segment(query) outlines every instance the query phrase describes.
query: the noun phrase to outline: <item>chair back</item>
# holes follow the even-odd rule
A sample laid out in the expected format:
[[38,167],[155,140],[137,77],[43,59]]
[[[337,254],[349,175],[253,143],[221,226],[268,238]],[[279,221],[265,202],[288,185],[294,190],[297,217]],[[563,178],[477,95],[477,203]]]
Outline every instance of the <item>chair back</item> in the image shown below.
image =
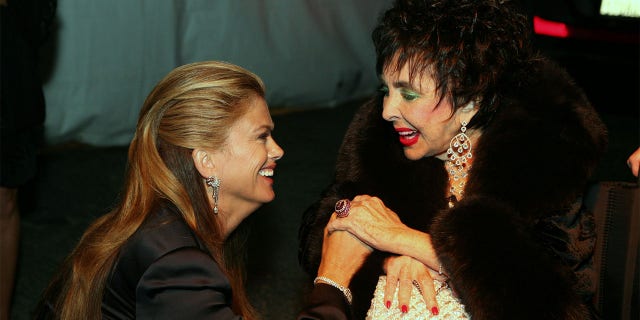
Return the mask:
[[609,181],[596,183],[589,188],[585,197],[585,204],[594,214],[597,235],[596,250],[594,258],[594,265],[599,277],[595,303],[596,307],[604,319],[618,319],[627,320],[640,318],[640,296],[639,292],[640,282],[640,189],[637,183],[616,181]]

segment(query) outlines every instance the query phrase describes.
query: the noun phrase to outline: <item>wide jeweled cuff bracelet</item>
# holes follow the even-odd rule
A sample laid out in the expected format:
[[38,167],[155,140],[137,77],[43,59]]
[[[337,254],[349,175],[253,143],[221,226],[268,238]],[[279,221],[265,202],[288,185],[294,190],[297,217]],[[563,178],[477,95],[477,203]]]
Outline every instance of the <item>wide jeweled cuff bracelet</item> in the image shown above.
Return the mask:
[[349,288],[345,287],[326,277],[319,276],[314,279],[314,285],[315,285],[319,282],[327,284],[332,286],[340,290],[346,299],[349,305],[353,304],[352,303],[352,298],[353,300],[352,294]]

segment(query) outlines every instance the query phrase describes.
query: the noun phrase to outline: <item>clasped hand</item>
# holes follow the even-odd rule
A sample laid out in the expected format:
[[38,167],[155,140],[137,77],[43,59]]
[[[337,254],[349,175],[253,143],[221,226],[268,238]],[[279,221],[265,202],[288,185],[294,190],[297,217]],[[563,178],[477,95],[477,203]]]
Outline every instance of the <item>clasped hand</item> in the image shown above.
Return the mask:
[[330,232],[325,227],[321,262],[318,271],[318,276],[328,277],[347,288],[353,276],[362,265],[367,257],[373,250],[371,247],[365,244],[353,235],[347,232],[340,231]]
[[347,231],[355,236],[363,242],[372,247],[381,251],[391,252],[395,252],[393,247],[396,242],[396,238],[409,228],[401,222],[397,214],[385,206],[383,202],[379,198],[366,195],[358,195],[351,202],[348,218],[337,218],[334,213],[327,226],[328,232],[339,231]]
[[[386,259],[384,267],[387,277],[387,284],[385,290],[385,305],[390,307],[396,287],[398,287],[398,303],[403,312],[407,312],[411,297],[412,287],[416,285],[421,292],[426,305],[432,313],[437,314],[436,292],[433,283],[434,277],[444,281],[443,277],[427,265],[437,266],[439,263],[436,258],[428,235],[412,229],[402,223],[397,214],[385,206],[381,199],[365,195],[358,195],[351,202],[348,216],[344,218],[337,218],[334,212],[326,228],[327,232],[347,231],[369,246],[378,250],[393,253],[399,255]],[[416,244],[418,242],[422,242],[409,250],[409,243]],[[424,259],[415,258],[419,256]]]

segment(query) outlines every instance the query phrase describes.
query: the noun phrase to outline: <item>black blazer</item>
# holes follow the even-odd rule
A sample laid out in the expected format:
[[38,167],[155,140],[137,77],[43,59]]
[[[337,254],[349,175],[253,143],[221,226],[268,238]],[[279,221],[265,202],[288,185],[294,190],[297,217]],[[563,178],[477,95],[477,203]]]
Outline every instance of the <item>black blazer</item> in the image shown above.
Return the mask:
[[106,284],[102,306],[103,319],[149,318],[158,319],[202,319],[206,318],[225,319],[241,319],[231,310],[231,285],[218,264],[183,220],[175,208],[161,208],[150,216],[123,246],[112,268]]
[[[108,279],[105,289],[102,306],[103,319],[242,319],[231,310],[231,286],[226,276],[221,270],[218,264],[180,216],[175,208],[162,208],[150,216],[122,248]],[[297,319],[350,319],[350,310],[341,292],[331,286],[318,284],[308,298],[308,303]]]
[[[186,224],[174,206],[162,208],[151,214],[141,226],[127,241],[120,251],[107,279],[102,304],[102,319],[242,319],[231,310],[232,291],[229,281],[209,252]],[[308,297],[308,302],[297,318],[301,320],[326,319],[346,320],[352,318],[350,308],[341,292],[332,286],[319,283]],[[50,297],[57,294],[65,279],[61,279],[50,292],[44,295],[34,313],[34,319],[43,320],[60,319],[50,301]]]

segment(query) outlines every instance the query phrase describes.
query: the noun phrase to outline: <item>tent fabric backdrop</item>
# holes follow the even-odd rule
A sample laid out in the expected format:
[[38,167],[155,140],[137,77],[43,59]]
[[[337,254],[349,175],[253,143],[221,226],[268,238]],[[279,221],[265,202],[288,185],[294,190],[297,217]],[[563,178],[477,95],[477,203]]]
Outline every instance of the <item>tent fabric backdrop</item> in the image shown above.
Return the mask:
[[206,60],[223,60],[243,66],[259,75],[267,85],[267,101],[271,107],[287,107],[306,108],[331,107],[372,93],[376,89],[375,56],[370,34],[380,14],[389,4],[389,0],[124,0],[110,1],[58,0],[57,18],[50,75],[44,86],[47,108],[45,136],[48,145],[72,141],[101,146],[126,145],[132,138],[140,106],[154,85],[173,68],[191,62]]

